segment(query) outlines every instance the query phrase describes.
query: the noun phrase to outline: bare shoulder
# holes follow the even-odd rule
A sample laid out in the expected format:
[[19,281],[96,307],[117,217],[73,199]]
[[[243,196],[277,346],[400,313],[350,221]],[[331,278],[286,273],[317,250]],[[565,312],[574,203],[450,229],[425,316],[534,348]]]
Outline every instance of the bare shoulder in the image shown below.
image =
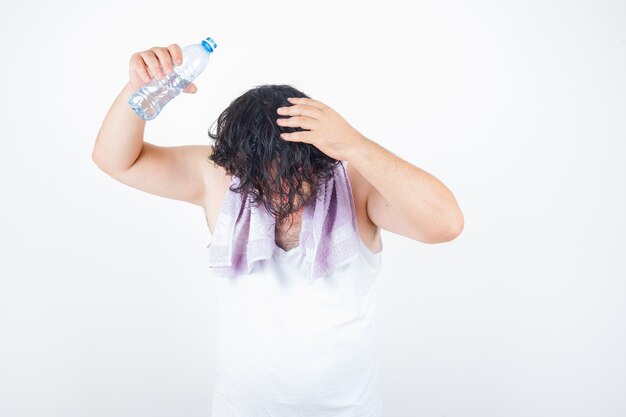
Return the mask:
[[362,176],[360,172],[353,167],[347,162],[346,171],[352,190],[360,236],[362,240],[371,251],[375,253],[382,249],[382,244],[380,234],[380,228],[372,222],[367,213],[367,197],[371,184]]

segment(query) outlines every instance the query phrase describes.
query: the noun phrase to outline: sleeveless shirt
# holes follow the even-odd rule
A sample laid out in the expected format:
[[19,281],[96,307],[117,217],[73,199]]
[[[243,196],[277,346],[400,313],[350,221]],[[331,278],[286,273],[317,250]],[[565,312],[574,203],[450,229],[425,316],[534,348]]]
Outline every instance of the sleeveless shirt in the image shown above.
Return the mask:
[[311,266],[299,245],[287,251],[275,245],[272,258],[256,261],[250,273],[231,277],[216,276],[217,326],[217,381],[213,392],[212,417],[382,417],[382,403],[378,380],[378,342],[374,322],[376,295],[374,286],[381,264],[381,251],[374,253],[359,239],[359,257],[311,283],[307,278]]

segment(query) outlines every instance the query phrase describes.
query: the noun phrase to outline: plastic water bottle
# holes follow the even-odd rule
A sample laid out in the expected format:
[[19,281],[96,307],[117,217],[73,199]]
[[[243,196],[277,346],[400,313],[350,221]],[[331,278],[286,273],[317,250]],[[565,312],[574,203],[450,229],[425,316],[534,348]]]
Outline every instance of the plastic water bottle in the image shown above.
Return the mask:
[[129,99],[129,105],[140,118],[147,121],[156,118],[166,104],[181,93],[184,89],[196,79],[206,66],[209,60],[211,54],[217,46],[212,38],[208,37],[197,44],[191,44],[182,49],[183,61],[181,65],[175,66],[171,74],[167,74],[161,79],[154,78],[134,92]]

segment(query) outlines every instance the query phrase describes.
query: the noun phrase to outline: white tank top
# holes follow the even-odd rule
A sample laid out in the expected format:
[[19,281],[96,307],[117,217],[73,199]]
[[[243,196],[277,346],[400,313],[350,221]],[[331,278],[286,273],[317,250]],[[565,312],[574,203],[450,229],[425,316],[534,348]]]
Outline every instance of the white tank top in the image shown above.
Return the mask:
[[360,239],[360,257],[329,274],[310,283],[307,278],[310,266],[299,246],[287,251],[275,245],[273,258],[255,262],[250,274],[233,277],[216,276],[218,337],[217,342],[218,375],[213,394],[212,417],[382,417],[382,404],[378,381],[378,340],[374,325],[375,297],[375,283],[381,264],[381,251],[373,253]]

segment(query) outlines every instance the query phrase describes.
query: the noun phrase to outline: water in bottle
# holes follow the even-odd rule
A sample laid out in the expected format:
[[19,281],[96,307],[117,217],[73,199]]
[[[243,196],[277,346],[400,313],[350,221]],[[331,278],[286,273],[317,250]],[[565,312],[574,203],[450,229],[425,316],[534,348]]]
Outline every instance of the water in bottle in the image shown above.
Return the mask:
[[208,37],[197,44],[192,44],[183,48],[183,61],[181,65],[175,66],[171,74],[167,74],[161,79],[154,78],[134,92],[129,99],[129,105],[140,118],[147,121],[154,119],[168,102],[177,96],[190,84],[196,79],[206,66],[209,60],[211,54],[217,46],[212,38]]

